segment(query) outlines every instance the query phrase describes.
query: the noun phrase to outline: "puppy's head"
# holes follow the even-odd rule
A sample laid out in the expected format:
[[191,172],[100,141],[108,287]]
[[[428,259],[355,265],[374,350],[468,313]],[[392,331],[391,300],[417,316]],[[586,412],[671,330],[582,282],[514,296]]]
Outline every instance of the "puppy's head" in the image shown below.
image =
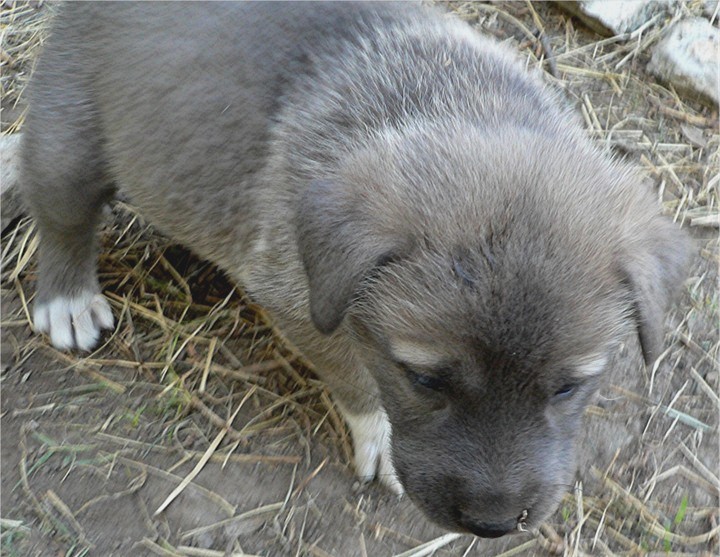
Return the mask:
[[574,476],[574,444],[584,410],[596,390],[609,355],[629,325],[637,331],[647,362],[659,355],[665,309],[683,272],[687,243],[670,222],[656,215],[653,201],[622,168],[603,157],[570,131],[557,138],[518,128],[485,134],[465,129],[447,135],[436,130],[387,135],[346,162],[337,175],[313,183],[305,193],[298,223],[301,253],[309,279],[312,318],[319,330],[328,333],[341,326],[365,345],[365,363],[376,378],[392,428],[393,463],[408,494],[436,523],[488,537],[500,536],[523,525],[536,526],[553,512]]

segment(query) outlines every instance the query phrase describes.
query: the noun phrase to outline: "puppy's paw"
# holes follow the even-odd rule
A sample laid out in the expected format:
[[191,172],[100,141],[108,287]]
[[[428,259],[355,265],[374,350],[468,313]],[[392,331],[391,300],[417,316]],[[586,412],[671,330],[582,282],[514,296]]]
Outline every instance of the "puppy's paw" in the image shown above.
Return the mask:
[[401,495],[404,491],[402,486],[398,479],[392,462],[391,451],[391,427],[384,410],[379,410],[373,413],[357,415],[345,413],[344,417],[350,429],[354,446],[356,474],[364,481],[369,481],[376,478],[396,494]]
[[49,335],[52,343],[56,348],[66,350],[76,348],[87,351],[93,348],[99,339],[101,330],[113,328],[114,322],[113,316],[108,302],[101,294],[87,291],[72,297],[58,296],[45,303],[36,304],[33,314],[34,325],[37,330]]

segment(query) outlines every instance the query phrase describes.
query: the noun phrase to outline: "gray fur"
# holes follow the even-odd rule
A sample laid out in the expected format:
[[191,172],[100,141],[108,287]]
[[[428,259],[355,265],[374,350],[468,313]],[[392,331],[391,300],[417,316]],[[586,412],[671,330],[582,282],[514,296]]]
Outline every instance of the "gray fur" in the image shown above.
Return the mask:
[[[392,462],[405,489],[432,519],[446,526],[493,537],[513,528],[525,510],[527,524],[535,526],[553,511],[574,473],[574,444],[582,413],[597,388],[598,377],[576,377],[583,361],[607,357],[631,326],[638,331],[648,363],[661,351],[663,315],[682,276],[688,245],[669,220],[659,217],[653,199],[629,170],[594,149],[569,110],[503,47],[474,33],[464,24],[429,9],[409,5],[240,3],[71,3],[60,12],[34,75],[24,141],[21,179],[41,235],[37,304],[82,291],[98,292],[94,231],[102,204],[118,189],[163,231],[224,268],[270,311],[289,337],[314,363],[349,417],[385,409],[392,427]],[[434,369],[410,369],[390,353],[396,339],[419,343],[439,355]],[[570,383],[578,385],[569,397],[554,394]],[[428,377],[442,388],[426,388]]]

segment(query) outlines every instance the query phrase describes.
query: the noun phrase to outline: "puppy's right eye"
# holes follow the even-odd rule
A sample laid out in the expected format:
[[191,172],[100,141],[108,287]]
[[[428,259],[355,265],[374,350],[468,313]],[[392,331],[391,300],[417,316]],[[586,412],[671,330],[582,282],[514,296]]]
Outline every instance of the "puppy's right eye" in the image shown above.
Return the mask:
[[440,392],[444,391],[447,387],[447,382],[444,378],[425,374],[417,371],[409,367],[407,364],[399,363],[400,368],[404,371],[410,382],[415,387]]
[[573,383],[568,383],[561,386],[553,395],[555,400],[564,400],[570,398],[574,393],[577,387],[577,385]]

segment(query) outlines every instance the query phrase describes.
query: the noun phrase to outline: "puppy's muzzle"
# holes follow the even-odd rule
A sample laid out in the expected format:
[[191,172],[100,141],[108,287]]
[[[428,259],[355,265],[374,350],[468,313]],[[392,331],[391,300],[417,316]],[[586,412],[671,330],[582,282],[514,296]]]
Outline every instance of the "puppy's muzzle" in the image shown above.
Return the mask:
[[498,523],[491,523],[481,522],[475,523],[463,521],[463,524],[470,532],[479,537],[486,538],[497,538],[508,534],[516,529],[517,522],[516,518]]
[[477,536],[484,538],[496,538],[518,531],[518,524],[521,524],[527,515],[527,510],[519,517],[515,517],[495,522],[487,522],[474,520],[473,518],[465,515],[462,516],[460,522],[462,527]]

